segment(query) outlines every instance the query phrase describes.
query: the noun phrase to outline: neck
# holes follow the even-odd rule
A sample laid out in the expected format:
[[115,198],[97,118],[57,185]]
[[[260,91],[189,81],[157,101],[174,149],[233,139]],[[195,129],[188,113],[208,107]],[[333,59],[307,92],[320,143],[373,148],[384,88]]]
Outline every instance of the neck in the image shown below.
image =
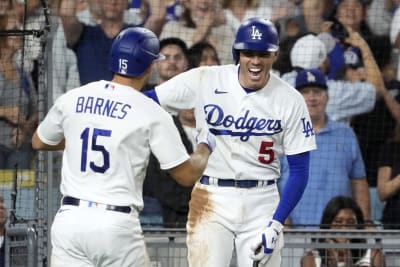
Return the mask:
[[123,21],[109,20],[107,20],[103,18],[101,21],[101,26],[105,33],[108,37],[113,38],[122,30],[123,26]]
[[326,116],[324,115],[322,116],[315,116],[311,117],[313,128],[316,133],[320,132],[325,126],[326,124]]
[[131,87],[140,92],[145,84],[145,79],[142,77],[137,77],[135,78],[118,75],[114,75],[112,82],[119,83],[119,84]]

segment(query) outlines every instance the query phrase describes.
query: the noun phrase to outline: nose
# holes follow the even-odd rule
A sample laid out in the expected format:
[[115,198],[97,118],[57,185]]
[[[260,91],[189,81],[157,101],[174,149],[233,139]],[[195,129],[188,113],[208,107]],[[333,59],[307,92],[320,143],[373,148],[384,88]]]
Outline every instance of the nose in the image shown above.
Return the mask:
[[257,64],[261,63],[260,62],[260,56],[256,55],[253,55],[251,58],[252,63]]

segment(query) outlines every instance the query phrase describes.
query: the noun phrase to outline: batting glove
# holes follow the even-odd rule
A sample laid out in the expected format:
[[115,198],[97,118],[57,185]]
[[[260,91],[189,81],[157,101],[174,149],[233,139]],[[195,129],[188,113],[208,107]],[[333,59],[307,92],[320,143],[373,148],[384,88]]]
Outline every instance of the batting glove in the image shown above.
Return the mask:
[[204,127],[197,133],[196,140],[197,144],[203,143],[207,145],[210,151],[210,153],[214,151],[216,144],[216,139],[214,135],[209,131],[208,127]]
[[257,261],[261,263],[261,264],[265,264],[269,259],[278,241],[279,236],[284,226],[279,222],[275,220],[271,220],[265,230],[262,232],[261,237],[257,237],[256,241],[252,244],[250,257],[253,261]]

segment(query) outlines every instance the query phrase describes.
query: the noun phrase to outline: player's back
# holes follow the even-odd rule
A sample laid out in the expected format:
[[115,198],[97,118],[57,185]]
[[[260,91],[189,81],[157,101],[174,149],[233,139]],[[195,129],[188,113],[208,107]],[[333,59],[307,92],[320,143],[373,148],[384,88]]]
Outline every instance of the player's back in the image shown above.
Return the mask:
[[160,120],[171,120],[170,116],[152,101],[133,88],[105,81],[98,81],[70,91],[59,99],[55,104],[62,112],[62,127],[64,131],[66,142],[66,148],[64,154],[62,174],[63,180],[60,191],[65,195],[71,195],[78,198],[104,203],[119,205],[142,205],[141,195],[144,176],[150,150],[150,139]]

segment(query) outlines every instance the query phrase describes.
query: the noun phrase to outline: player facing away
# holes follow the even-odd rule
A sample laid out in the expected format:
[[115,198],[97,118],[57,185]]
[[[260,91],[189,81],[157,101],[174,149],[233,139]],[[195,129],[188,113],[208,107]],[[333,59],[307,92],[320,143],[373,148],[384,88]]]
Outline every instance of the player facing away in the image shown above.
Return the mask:
[[72,90],[59,97],[37,129],[32,140],[33,148],[43,150],[55,150],[64,149],[61,181],[62,205],[55,217],[51,230],[52,253],[51,258],[51,266],[135,266],[139,267],[150,266],[137,213],[143,208],[142,187],[150,152],[151,150],[159,161],[161,168],[169,171],[176,181],[184,185],[193,185],[203,172],[210,154],[215,145],[215,140],[206,128],[199,133],[197,149],[192,155],[188,155],[170,115],[159,106],[140,92],[150,75],[153,62],[164,58],[159,52],[159,41],[155,34],[148,29],[137,27],[124,30],[114,40],[110,54],[110,68],[114,74],[112,81],[100,80]]
[[[175,112],[180,109],[195,108],[196,126],[201,127],[204,122],[216,137],[217,143],[216,149],[210,157],[203,177],[196,183],[192,193],[187,228],[188,264],[193,267],[228,267],[234,250],[236,251],[238,267],[251,267],[253,261],[259,261],[259,266],[280,266],[283,241],[282,224],[301,197],[307,183],[309,164],[309,151],[316,148],[314,132],[304,99],[295,89],[270,72],[272,64],[276,60],[279,47],[277,30],[271,21],[259,18],[252,18],[243,22],[238,29],[232,50],[235,64],[195,68],[174,77],[146,93],[169,112]],[[280,175],[279,157],[284,154],[288,156],[290,167],[290,181],[280,195],[276,183]]]

